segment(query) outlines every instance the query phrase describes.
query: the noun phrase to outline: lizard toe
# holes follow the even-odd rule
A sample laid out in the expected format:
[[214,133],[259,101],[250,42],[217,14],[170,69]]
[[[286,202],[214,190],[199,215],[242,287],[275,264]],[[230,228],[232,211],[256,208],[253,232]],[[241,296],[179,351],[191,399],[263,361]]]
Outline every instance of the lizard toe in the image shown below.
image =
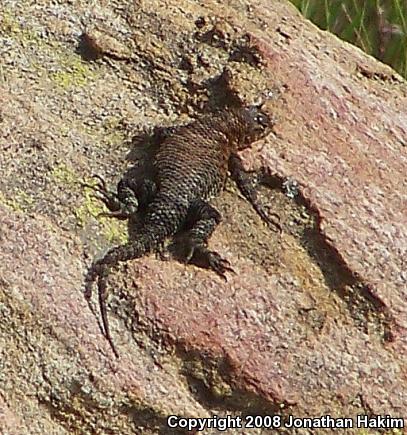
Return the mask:
[[212,251],[208,251],[207,256],[208,254],[208,262],[209,268],[213,270],[219,276],[227,282],[227,278],[225,274],[227,272],[235,273],[229,261],[223,258],[217,253]]

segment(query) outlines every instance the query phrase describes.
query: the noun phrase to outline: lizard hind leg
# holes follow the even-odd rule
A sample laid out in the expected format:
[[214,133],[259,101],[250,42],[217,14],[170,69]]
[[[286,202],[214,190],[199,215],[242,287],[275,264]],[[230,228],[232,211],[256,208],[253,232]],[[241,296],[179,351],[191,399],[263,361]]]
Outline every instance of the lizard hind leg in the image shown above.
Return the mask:
[[212,270],[226,281],[226,272],[233,272],[229,262],[218,253],[207,248],[208,240],[221,220],[221,215],[215,208],[205,201],[197,200],[189,209],[187,219],[187,230],[181,233],[174,242],[176,251],[179,257],[186,263],[190,262],[198,266]]

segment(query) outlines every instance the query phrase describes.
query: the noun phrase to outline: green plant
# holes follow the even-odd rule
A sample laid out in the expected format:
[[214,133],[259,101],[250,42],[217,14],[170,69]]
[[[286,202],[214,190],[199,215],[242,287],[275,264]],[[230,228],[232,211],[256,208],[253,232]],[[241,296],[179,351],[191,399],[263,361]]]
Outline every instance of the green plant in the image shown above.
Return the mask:
[[294,5],[308,18],[321,28],[330,31],[345,40],[358,46],[367,53],[390,65],[407,79],[407,2],[402,0],[291,0]]

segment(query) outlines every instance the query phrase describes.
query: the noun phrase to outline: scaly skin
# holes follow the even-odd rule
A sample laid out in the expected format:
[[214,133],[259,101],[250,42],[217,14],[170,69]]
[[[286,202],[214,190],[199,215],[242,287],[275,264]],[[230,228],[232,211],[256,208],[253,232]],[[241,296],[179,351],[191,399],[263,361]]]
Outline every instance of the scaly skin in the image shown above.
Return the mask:
[[96,189],[111,212],[104,215],[121,218],[128,218],[137,212],[137,203],[143,208],[141,228],[136,237],[127,244],[110,249],[103,258],[95,261],[90,268],[87,275],[85,296],[90,300],[93,282],[97,281],[101,314],[105,333],[114,353],[118,356],[110,334],[106,310],[107,287],[106,283],[110,270],[120,262],[139,258],[153,251],[157,252],[168,237],[172,237],[182,230],[182,247],[186,263],[193,259],[205,264],[225,280],[225,272],[232,271],[228,262],[215,252],[208,250],[207,241],[221,219],[220,213],[207,202],[220,193],[224,186],[229,170],[244,196],[251,202],[257,213],[270,225],[280,227],[269,218],[257,201],[255,188],[261,180],[255,175],[245,172],[236,153],[267,134],[271,128],[271,119],[256,106],[245,108],[230,108],[202,118],[185,126],[178,127],[165,135],[152,163],[150,176],[138,183],[133,180],[121,181],[118,186],[117,194],[108,192],[102,179]]

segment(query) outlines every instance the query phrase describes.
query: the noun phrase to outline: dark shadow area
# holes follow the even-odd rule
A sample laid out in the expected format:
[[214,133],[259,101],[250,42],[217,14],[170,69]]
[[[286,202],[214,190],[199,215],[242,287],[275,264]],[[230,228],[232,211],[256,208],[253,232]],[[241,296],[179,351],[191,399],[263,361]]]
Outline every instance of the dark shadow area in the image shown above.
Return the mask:
[[87,32],[83,32],[80,36],[78,45],[76,49],[76,54],[78,54],[86,61],[94,61],[103,57],[103,51],[94,38],[91,37]]
[[184,429],[170,428],[167,423],[167,416],[163,416],[159,414],[154,409],[148,408],[139,409],[135,407],[128,407],[122,406],[121,412],[129,416],[134,424],[136,430],[141,432],[138,433],[143,433],[143,429],[148,428],[155,431],[160,435],[185,435],[191,433]]
[[[249,391],[242,390],[238,387],[234,388],[231,374],[237,372],[230,364],[227,358],[220,358],[216,359],[209,355],[195,350],[185,350],[180,343],[176,343],[176,350],[177,355],[183,363],[181,374],[185,376],[191,393],[198,402],[207,409],[211,409],[231,413],[235,412],[239,415],[268,415],[281,412],[281,403],[272,403]],[[224,388],[222,384],[226,384],[228,388]],[[284,409],[288,411],[288,407]]]
[[239,98],[230,88],[229,83],[230,79],[228,71],[225,68],[222,73],[217,76],[211,78],[203,81],[204,82],[198,84],[190,80],[187,83],[188,92],[192,95],[195,94],[204,94],[206,97],[204,101],[199,102],[199,104],[192,104],[197,112],[204,114],[212,113],[228,107],[238,107],[242,105],[242,102]]
[[275,175],[269,174],[263,182],[270,187],[280,189],[299,206],[305,207],[312,218],[312,224],[305,227],[299,236],[299,242],[319,267],[323,275],[326,285],[344,301],[355,323],[356,327],[366,333],[374,332],[387,341],[391,341],[391,334],[390,327],[391,319],[383,302],[373,294],[372,288],[351,270],[340,253],[327,239],[321,229],[319,214],[302,194],[300,188],[291,180],[285,180]]

